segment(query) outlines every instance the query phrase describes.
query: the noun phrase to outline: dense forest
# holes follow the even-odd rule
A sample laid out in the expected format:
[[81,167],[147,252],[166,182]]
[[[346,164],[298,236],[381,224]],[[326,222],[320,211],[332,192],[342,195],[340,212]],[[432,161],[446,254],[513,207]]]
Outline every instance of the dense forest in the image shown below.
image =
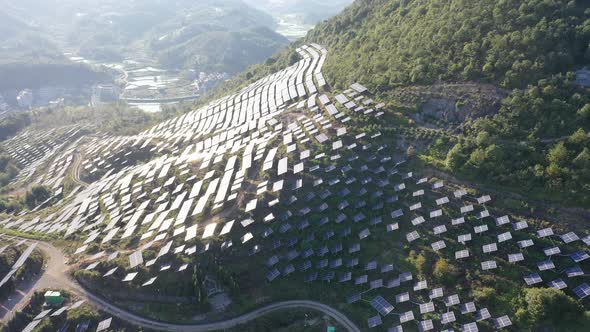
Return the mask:
[[302,40],[283,52],[278,53],[263,64],[252,67],[241,75],[240,82],[257,79],[289,63],[293,56],[294,47],[301,44],[316,42],[328,48],[330,53],[324,70],[331,84],[339,89],[358,80],[376,92],[386,92],[394,87],[412,84],[428,84],[438,81],[477,81],[492,82],[507,88],[522,88],[550,75],[570,70],[590,61],[588,46],[590,42],[590,3],[583,1],[552,0],[502,1],[468,0],[404,0],[400,1],[382,0],[359,0],[338,15],[318,25]]
[[524,90],[516,90],[504,101],[499,113],[491,118],[481,118],[470,123],[454,145],[442,144],[435,144],[429,152],[434,156],[444,160],[444,165],[451,171],[488,182],[510,187],[515,187],[533,193],[550,193],[554,197],[558,194],[565,200],[572,200],[576,203],[587,206],[590,202],[590,97],[587,92],[577,88],[571,83],[573,76],[569,75],[556,75]]
[[340,90],[354,82],[361,82],[391,105],[396,105],[393,99],[408,87],[421,87],[443,83],[470,83],[493,85],[508,95],[499,105],[497,115],[474,111],[488,116],[460,124],[456,137],[436,140],[424,154],[437,166],[477,181],[498,184],[523,192],[534,190],[540,197],[565,201],[578,205],[590,203],[588,160],[590,155],[588,139],[590,106],[587,91],[573,86],[574,72],[590,63],[590,2],[578,0],[529,0],[523,1],[447,0],[359,0],[335,17],[320,24],[303,39],[259,65],[254,66],[218,90],[224,92],[253,81],[298,60],[295,47],[302,44],[316,42],[326,46],[329,52],[324,71],[331,85]]

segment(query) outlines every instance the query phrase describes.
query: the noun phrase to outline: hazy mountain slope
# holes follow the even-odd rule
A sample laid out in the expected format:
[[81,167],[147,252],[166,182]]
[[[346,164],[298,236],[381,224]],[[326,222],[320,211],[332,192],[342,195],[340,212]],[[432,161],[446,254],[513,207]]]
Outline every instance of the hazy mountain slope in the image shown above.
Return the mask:
[[61,55],[54,45],[48,41],[42,32],[10,14],[0,10],[0,33],[2,37],[2,42],[0,45],[0,65],[8,63],[21,62],[24,60],[35,62],[50,62],[63,60]]
[[[10,7],[11,12],[27,18],[51,31],[55,31],[55,37],[65,46],[79,52],[82,56],[93,59],[108,61],[118,61],[128,58],[140,58],[147,57],[161,60],[165,66],[172,68],[186,68],[234,72],[242,70],[248,65],[263,60],[288,43],[286,39],[273,31],[275,23],[271,16],[250,6],[239,0],[206,0],[194,1],[184,0],[170,1],[152,0],[138,1],[88,0],[78,1],[68,0],[38,4],[33,0],[26,0]],[[211,41],[228,47],[219,54],[220,46],[210,47],[201,43]],[[36,5],[47,9],[46,13],[35,9]],[[31,9],[32,16],[24,14]]]
[[352,0],[269,0],[244,0],[253,7],[263,10],[273,15],[299,15],[302,19],[303,23],[310,24],[315,24],[328,17],[338,14],[342,8],[352,3]]

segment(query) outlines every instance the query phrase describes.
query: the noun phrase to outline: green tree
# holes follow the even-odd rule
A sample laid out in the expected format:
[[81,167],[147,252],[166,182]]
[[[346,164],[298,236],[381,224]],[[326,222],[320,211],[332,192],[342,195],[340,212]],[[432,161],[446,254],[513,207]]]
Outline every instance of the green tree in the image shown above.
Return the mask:
[[34,208],[42,202],[48,199],[51,195],[50,190],[44,186],[36,185],[31,188],[25,195],[25,204],[30,208]]
[[559,142],[551,149],[549,151],[547,155],[547,159],[551,165],[554,165],[558,167],[565,166],[568,161],[568,151],[564,143],[563,142]]
[[516,317],[528,326],[535,327],[545,326],[562,327],[574,321],[580,321],[583,317],[584,313],[584,309],[581,304],[571,297],[565,294],[563,291],[551,288],[528,288],[524,290],[524,295],[521,300],[516,311]]
[[448,168],[453,171],[457,171],[464,165],[467,160],[467,156],[463,153],[463,147],[460,143],[456,143],[448,152],[446,158],[445,163]]

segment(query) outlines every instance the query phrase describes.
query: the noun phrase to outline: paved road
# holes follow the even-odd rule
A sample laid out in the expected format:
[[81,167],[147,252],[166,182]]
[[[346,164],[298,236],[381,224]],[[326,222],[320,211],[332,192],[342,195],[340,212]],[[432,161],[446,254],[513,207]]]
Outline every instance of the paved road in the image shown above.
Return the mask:
[[82,160],[83,159],[82,154],[74,154],[74,158],[71,170],[72,174],[72,180],[76,183],[81,186],[86,187],[89,185],[85,182],[80,179],[80,171]]
[[331,307],[315,301],[287,301],[274,303],[237,317],[223,321],[203,324],[183,325],[160,322],[139,316],[124,309],[110,303],[98,296],[87,291],[68,276],[68,267],[65,263],[65,257],[61,251],[48,243],[39,242],[38,247],[45,252],[48,260],[45,272],[26,292],[16,307],[17,310],[21,309],[28,301],[35,290],[41,290],[47,288],[58,288],[68,290],[88,300],[100,309],[131,324],[157,330],[175,332],[199,332],[220,330],[237,326],[278,310],[302,308],[319,311],[331,317],[350,332],[360,332],[359,328],[342,313]]

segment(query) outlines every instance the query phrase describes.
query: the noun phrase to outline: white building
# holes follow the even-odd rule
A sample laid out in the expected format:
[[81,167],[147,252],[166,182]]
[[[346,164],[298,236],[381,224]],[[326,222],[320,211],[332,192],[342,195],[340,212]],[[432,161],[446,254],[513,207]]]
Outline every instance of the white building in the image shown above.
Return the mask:
[[17,96],[17,102],[20,108],[29,108],[32,106],[33,100],[33,94],[31,90],[29,89],[25,89],[20,92]]

